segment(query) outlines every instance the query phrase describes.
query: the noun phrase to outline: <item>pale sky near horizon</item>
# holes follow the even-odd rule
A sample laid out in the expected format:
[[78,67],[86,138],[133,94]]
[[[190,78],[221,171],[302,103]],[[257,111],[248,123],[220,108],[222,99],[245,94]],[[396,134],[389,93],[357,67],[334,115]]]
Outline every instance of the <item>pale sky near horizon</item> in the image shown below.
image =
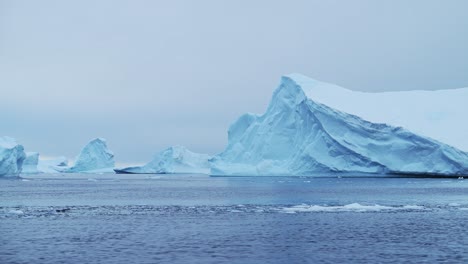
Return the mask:
[[147,162],[154,153],[172,145],[183,145],[196,152],[214,154],[223,150],[227,142],[227,127],[244,112],[263,113],[282,75],[295,72],[355,90],[372,91],[425,89],[443,89],[468,87],[468,1],[422,1],[357,0],[345,1],[184,1],[180,0],[164,1],[49,1],[0,0],[0,135],[14,137],[29,151],[37,151],[46,156],[64,155],[72,159],[88,141],[96,137],[105,137],[118,163]]

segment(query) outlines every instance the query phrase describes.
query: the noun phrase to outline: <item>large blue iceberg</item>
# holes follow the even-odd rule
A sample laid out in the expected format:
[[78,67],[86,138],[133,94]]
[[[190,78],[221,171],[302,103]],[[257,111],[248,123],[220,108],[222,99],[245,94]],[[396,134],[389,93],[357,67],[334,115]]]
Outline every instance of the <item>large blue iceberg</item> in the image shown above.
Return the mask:
[[84,172],[89,173],[94,173],[113,172],[115,164],[114,159],[114,155],[108,148],[105,140],[101,138],[96,138],[88,143],[81,151],[72,167],[64,169],[63,172],[72,173]]
[[0,137],[0,177],[17,176],[21,173],[23,163],[26,158],[26,155],[24,151],[24,147],[16,142],[15,139],[8,137]]
[[[468,146],[465,139],[467,132],[467,125],[462,123],[468,111],[464,101],[468,96],[468,89],[458,89],[439,91],[421,91],[374,93],[355,92],[333,85],[324,83],[296,74],[283,77],[280,85],[274,93],[266,113],[262,115],[244,114],[228,130],[228,145],[223,152],[211,159],[211,175],[263,176],[316,176],[339,175],[360,176],[368,174],[385,176],[397,174],[448,175],[468,175],[468,154],[458,148],[466,150]],[[451,146],[442,142],[451,141]]]
[[115,169],[115,173],[144,174],[161,174],[184,173],[194,173],[209,174],[210,170],[210,166],[209,162],[210,156],[206,154],[201,154],[192,152],[181,146],[174,146],[164,150],[159,153],[148,163],[146,165]]

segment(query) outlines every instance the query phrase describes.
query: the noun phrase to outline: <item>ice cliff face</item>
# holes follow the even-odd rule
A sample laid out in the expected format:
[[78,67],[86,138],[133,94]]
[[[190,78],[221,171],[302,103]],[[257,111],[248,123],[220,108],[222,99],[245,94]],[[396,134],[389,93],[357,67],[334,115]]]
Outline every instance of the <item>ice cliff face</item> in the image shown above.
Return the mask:
[[38,171],[39,153],[35,152],[27,152],[26,154],[26,158],[23,163],[22,170],[22,174],[33,174],[40,173],[39,169]]
[[75,164],[71,167],[64,170],[63,172],[113,172],[114,164],[114,155],[107,147],[106,140],[98,138],[89,142],[82,150],[76,159]]
[[[372,94],[356,92],[316,81],[300,75],[283,76],[280,86],[275,92],[266,113],[260,116],[249,114],[242,116],[228,129],[228,145],[224,152],[211,159],[211,175],[274,175],[319,176],[333,174],[346,174],[353,175],[372,174],[385,175],[393,173],[456,175],[468,175],[468,154],[458,149],[427,137],[418,135],[404,128],[391,125],[408,124],[416,130],[423,130],[430,127],[431,113],[442,113],[441,117],[455,109],[434,104],[431,111],[418,110],[420,97],[427,99],[455,96],[467,95],[468,89],[459,89],[449,96],[440,91],[434,92],[421,91]],[[423,119],[429,113],[429,121],[417,120],[412,124],[410,119],[419,118],[417,114],[411,113],[407,117],[405,111],[401,112],[400,107],[420,113]],[[433,131],[425,131],[425,134],[444,139],[444,128],[434,127]],[[438,119],[437,124],[449,124],[453,121]],[[455,128],[451,125],[446,131]],[[359,114],[358,116],[343,111]],[[385,103],[389,99],[391,104]],[[458,98],[453,99],[458,102]]]
[[26,157],[23,146],[18,144],[13,138],[5,137],[0,137],[0,177],[14,176],[18,176],[21,172],[23,163]]
[[178,173],[199,173],[208,174],[210,170],[210,165],[208,161],[211,157],[208,155],[195,153],[190,151],[184,147],[180,146],[174,146],[163,151],[156,155],[152,161],[143,166],[130,167],[121,169],[116,169],[116,173],[133,173],[137,174],[142,173],[155,174]]

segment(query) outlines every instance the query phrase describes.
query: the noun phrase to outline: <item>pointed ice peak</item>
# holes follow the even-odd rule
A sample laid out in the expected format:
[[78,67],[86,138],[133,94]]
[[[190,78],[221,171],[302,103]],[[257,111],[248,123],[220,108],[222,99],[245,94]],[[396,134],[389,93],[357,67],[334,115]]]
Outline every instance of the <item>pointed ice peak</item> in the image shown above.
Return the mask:
[[322,82],[318,80],[308,77],[299,73],[292,73],[282,76],[283,81],[284,80],[291,81],[295,83],[300,86],[304,85],[305,84],[307,86],[312,86],[321,84]]
[[283,109],[292,108],[297,105],[304,101],[306,97],[300,85],[299,85],[292,79],[286,76],[282,76],[280,86],[274,91],[272,100],[271,100],[269,108],[272,109]]
[[106,145],[107,144],[105,139],[103,138],[96,138],[92,140],[88,143],[88,145],[91,144],[102,144]]
[[292,108],[301,103],[307,98],[315,101],[316,95],[325,96],[335,96],[338,94],[345,94],[352,93],[352,91],[332,84],[313,79],[298,73],[292,73],[281,77],[281,81],[280,85],[273,94],[273,99],[269,107]]
[[282,83],[286,79],[291,82],[300,87],[305,94],[308,98],[313,100],[317,99],[317,95],[324,96],[331,96],[333,97],[339,95],[346,94],[350,94],[354,91],[339,86],[334,84],[321,81],[308,77],[298,73],[293,73],[282,77],[283,78]]
[[112,152],[108,148],[105,139],[97,138],[90,141],[82,150],[78,156],[75,163],[73,167],[69,168],[66,172],[84,172],[102,170],[106,170],[113,171],[114,163],[114,156]]

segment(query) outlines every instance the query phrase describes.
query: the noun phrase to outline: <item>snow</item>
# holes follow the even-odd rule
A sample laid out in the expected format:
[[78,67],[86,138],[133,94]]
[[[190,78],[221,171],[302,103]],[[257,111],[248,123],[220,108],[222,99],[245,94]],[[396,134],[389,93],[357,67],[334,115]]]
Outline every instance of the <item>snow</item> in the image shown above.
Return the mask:
[[206,154],[200,154],[192,152],[181,146],[174,146],[164,150],[156,155],[155,156],[152,161],[143,166],[128,167],[114,170],[118,173],[133,173],[137,174],[142,173],[156,174],[189,173],[194,173],[209,174],[210,168],[209,160],[210,156]]
[[21,173],[23,161],[26,159],[26,154],[25,154],[23,146],[18,144],[15,139],[8,137],[0,137],[0,177],[17,176]]
[[[464,150],[468,147],[463,143],[462,136],[468,134],[463,117],[468,111],[462,99],[468,98],[468,89],[373,93],[354,92],[334,85],[320,82],[297,74],[282,77],[281,85],[275,91],[266,113],[260,116],[249,114],[242,115],[228,130],[228,144],[225,151],[211,159],[211,175],[239,175],[244,176],[271,175],[314,176],[337,175],[360,176],[368,174],[374,175],[409,174],[464,175],[468,174],[468,153],[441,142],[447,139],[452,144]],[[460,142],[454,141],[456,137]]]
[[22,170],[22,174],[36,174],[41,172],[38,169],[39,153],[37,152],[26,152],[26,158],[23,163]]
[[64,169],[63,172],[75,173],[80,172],[92,173],[96,173],[113,172],[114,164],[114,155],[108,148],[105,140],[101,138],[96,138],[88,143],[81,151],[76,159],[75,163],[72,167]]

